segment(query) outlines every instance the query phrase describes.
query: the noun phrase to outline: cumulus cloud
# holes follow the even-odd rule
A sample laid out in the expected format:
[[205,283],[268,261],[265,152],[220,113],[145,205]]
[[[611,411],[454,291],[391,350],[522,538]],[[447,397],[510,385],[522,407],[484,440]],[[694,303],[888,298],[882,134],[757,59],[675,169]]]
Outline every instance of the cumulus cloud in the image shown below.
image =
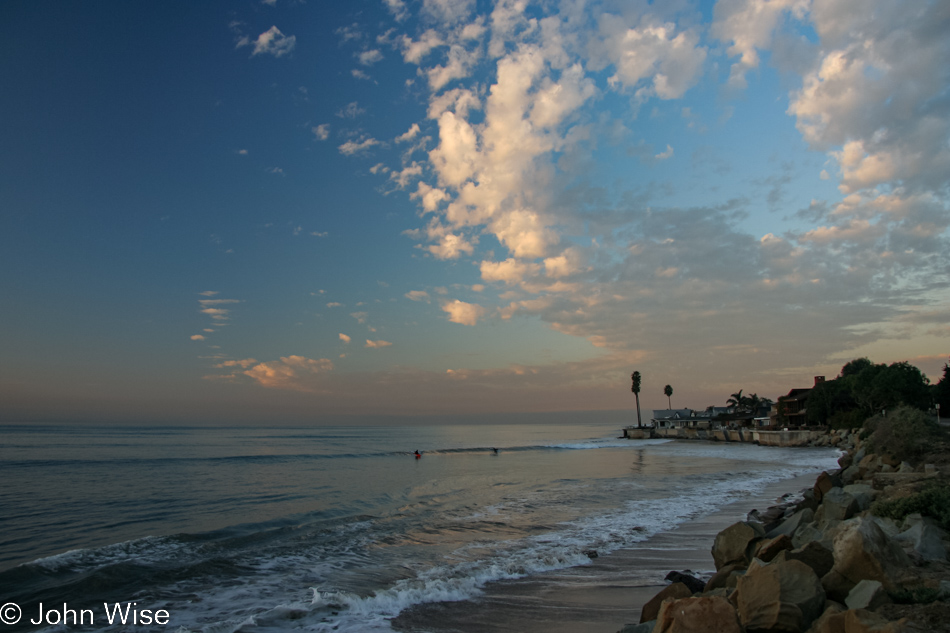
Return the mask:
[[381,348],[388,347],[392,346],[392,343],[384,340],[379,340],[375,341],[367,339],[364,347],[369,348],[376,349]]
[[338,335],[340,340],[345,344],[347,344],[351,342],[351,337],[343,333],[339,333]]
[[285,356],[276,361],[262,362],[258,363],[252,359],[245,361],[234,361],[234,366],[226,363],[219,366],[226,367],[230,366],[247,367],[240,374],[249,377],[263,387],[268,388],[298,391],[311,392],[322,390],[318,381],[314,380],[316,376],[335,369],[331,360],[325,358],[311,359],[297,355]]
[[193,335],[189,338],[194,341],[199,341],[204,340],[207,338],[205,336],[201,335]]
[[366,152],[371,148],[382,144],[376,138],[362,136],[358,141],[348,141],[337,147],[342,155],[350,156]]
[[420,301],[429,302],[429,295],[427,291],[421,290],[414,290],[406,293],[404,296],[410,300],[420,302]]
[[238,42],[238,48],[248,45],[253,45],[252,56],[263,54],[269,54],[279,58],[292,52],[295,46],[296,41],[296,37],[292,35],[288,36],[284,35],[276,26],[272,27],[259,35],[257,39],[252,42],[249,38],[245,37],[241,38]]
[[475,326],[479,320],[486,314],[487,310],[480,305],[476,304],[468,303],[458,300],[442,303],[441,309],[449,315],[449,321],[455,323],[471,326]]
[[312,127],[311,130],[317,140],[324,141],[329,138],[330,130],[330,124],[320,124],[320,125]]

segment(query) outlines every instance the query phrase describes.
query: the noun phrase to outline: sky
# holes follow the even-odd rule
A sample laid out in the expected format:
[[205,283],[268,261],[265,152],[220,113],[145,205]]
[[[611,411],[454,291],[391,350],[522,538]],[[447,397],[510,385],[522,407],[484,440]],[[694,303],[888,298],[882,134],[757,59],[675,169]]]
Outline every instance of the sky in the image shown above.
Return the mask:
[[664,385],[672,385],[674,408],[720,406],[738,389],[774,399],[863,355],[880,364],[909,360],[937,382],[950,348],[950,2],[922,0],[742,0],[645,2],[638,0],[380,0],[105,1],[95,3],[7,0],[0,10],[0,422],[251,424],[544,419],[545,411],[592,421],[634,410],[629,374],[642,373],[641,409],[667,408]]

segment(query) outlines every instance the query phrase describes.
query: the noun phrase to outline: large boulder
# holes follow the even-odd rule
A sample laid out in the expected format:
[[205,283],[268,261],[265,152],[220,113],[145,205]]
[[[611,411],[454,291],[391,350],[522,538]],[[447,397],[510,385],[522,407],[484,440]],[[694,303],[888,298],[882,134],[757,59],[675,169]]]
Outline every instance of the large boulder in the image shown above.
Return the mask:
[[666,587],[658,593],[643,606],[641,612],[640,623],[656,620],[662,603],[665,599],[675,599],[691,597],[693,593],[683,582],[676,582]]
[[935,525],[932,519],[919,517],[912,523],[909,528],[895,536],[894,541],[913,548],[914,552],[925,560],[934,561],[945,561],[947,557],[947,550],[943,540],[945,532]]
[[899,545],[885,534],[881,528],[872,520],[865,518],[856,518],[842,524],[834,539],[834,553],[835,565],[832,572],[837,572],[843,577],[855,584],[863,580],[879,580],[887,591],[895,591],[897,587],[895,579],[901,570],[909,565],[910,561]]
[[797,633],[806,629],[823,612],[825,601],[825,593],[818,577],[812,569],[802,562],[793,560],[766,565],[753,561],[745,575],[738,580],[737,601],[740,620],[748,632]]
[[834,567],[834,556],[832,550],[826,547],[817,541],[811,541],[798,548],[791,550],[785,554],[787,560],[797,560],[811,567],[819,578],[824,576]]
[[733,589],[737,586],[738,578],[744,575],[746,567],[744,564],[734,563],[722,567],[708,580],[703,591],[707,593],[713,590],[724,588]]
[[782,551],[793,549],[792,540],[786,534],[782,534],[773,538],[758,542],[755,549],[754,557],[765,562],[770,562]]
[[858,511],[868,510],[877,493],[872,486],[865,484],[852,484],[844,486],[843,491],[851,495],[858,504]]
[[691,570],[686,570],[686,572],[673,571],[669,572],[665,578],[666,581],[677,583],[682,583],[694,594],[704,591],[706,582],[695,577],[688,573]]
[[808,508],[805,508],[796,512],[784,521],[777,527],[768,532],[766,536],[772,538],[784,534],[793,538],[797,530],[802,526],[812,522],[814,518],[814,511]]
[[734,607],[723,597],[707,597],[703,596],[664,601],[652,633],[695,633],[701,631],[713,633],[743,633]]
[[747,522],[738,522],[718,533],[715,539],[712,549],[712,555],[717,570],[727,565],[737,563],[746,563],[751,556],[752,550],[756,541],[764,536],[761,526],[757,523]]
[[819,475],[813,488],[814,493],[818,501],[823,501],[824,495],[834,488],[834,483],[832,477],[826,472],[819,473]]
[[850,591],[845,601],[845,603],[849,609],[876,609],[881,605],[890,603],[891,599],[879,581],[873,580],[862,580]]
[[840,488],[833,488],[825,494],[822,501],[822,510],[823,512],[822,521],[841,521],[849,519],[855,515],[859,510],[859,505],[856,499],[852,495]]

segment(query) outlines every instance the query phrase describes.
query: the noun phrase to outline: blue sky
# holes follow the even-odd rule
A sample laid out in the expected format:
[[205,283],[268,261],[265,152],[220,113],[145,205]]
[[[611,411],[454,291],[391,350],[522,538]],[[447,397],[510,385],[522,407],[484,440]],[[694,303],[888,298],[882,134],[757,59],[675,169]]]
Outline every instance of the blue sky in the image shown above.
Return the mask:
[[0,5],[0,222],[0,351],[3,420],[210,422],[370,421],[382,416],[496,416],[521,412],[611,410],[630,408],[629,374],[643,373],[643,407],[665,407],[664,386],[673,385],[675,406],[721,404],[738,388],[774,398],[861,355],[880,363],[909,359],[935,379],[948,355],[950,186],[950,10],[945,3],[841,0],[721,0],[717,2],[388,0],[342,3],[272,0],[240,2],[7,2]]

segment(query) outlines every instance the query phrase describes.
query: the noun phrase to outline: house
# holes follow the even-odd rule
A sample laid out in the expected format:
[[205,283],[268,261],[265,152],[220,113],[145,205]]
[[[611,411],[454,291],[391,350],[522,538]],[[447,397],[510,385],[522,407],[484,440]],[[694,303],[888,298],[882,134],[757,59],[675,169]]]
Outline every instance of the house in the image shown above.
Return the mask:
[[[776,426],[799,427],[807,425],[807,403],[810,392],[818,385],[825,381],[825,376],[815,376],[813,388],[793,388],[785,396],[781,396],[772,408],[770,415],[771,423]],[[784,421],[780,413],[780,408],[784,408]]]
[[686,428],[691,426],[690,423],[693,419],[693,411],[689,409],[667,409],[665,410],[653,410],[653,416],[651,421],[656,428]]

